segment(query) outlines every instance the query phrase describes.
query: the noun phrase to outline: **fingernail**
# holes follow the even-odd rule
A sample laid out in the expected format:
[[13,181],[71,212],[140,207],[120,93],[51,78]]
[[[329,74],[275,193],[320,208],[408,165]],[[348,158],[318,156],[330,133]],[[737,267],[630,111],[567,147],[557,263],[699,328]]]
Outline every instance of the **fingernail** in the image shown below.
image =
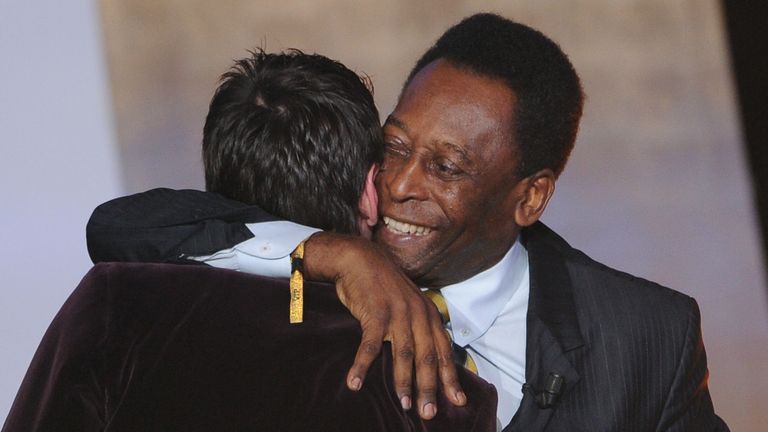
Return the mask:
[[401,405],[404,410],[409,410],[411,407],[411,398],[407,395],[405,395],[401,397],[400,402],[401,400]]
[[455,397],[457,401],[460,405],[462,405],[466,404],[466,396],[464,392],[462,391],[458,391],[455,393]]
[[423,413],[425,417],[429,419],[433,418],[436,414],[437,412],[435,404],[430,402],[430,403],[425,404],[423,407]]
[[351,381],[350,382],[350,388],[355,391],[356,391],[360,390],[361,386],[361,379],[358,377],[353,377]]

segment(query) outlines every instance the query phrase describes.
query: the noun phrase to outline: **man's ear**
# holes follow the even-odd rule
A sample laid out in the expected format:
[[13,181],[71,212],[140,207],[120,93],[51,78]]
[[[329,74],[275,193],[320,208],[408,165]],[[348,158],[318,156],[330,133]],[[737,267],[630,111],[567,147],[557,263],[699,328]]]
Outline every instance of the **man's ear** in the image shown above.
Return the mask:
[[376,225],[378,221],[378,197],[374,183],[375,178],[379,170],[379,164],[373,164],[367,173],[363,190],[359,201],[360,221],[360,228],[362,232],[367,227],[372,227]]
[[523,227],[532,225],[539,220],[555,190],[555,175],[551,169],[544,169],[522,180],[518,186],[522,189],[522,196],[515,209],[514,216],[517,225]]

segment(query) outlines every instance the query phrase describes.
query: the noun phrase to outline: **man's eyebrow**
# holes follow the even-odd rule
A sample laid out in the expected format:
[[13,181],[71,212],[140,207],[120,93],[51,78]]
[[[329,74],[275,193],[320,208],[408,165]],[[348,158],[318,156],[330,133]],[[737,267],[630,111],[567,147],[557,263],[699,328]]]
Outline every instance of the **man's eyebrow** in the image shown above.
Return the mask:
[[448,141],[440,141],[438,144],[443,147],[445,147],[456,153],[460,154],[462,158],[466,159],[467,161],[471,161],[470,157],[470,153],[465,149],[460,146]]
[[385,121],[385,125],[390,124],[401,129],[402,130],[407,133],[409,133],[409,130],[407,125],[401,120],[395,116],[391,114],[390,114]]
[[[448,141],[437,141],[436,144],[442,147],[447,148],[452,151],[459,154],[462,159],[466,162],[470,163],[474,165],[474,163],[470,153],[465,149],[460,146]],[[394,126],[402,130],[407,133],[410,133],[407,125],[401,120],[392,114],[390,114],[385,121],[385,125],[389,124]]]
[[458,155],[465,164],[467,169],[474,168],[476,164],[472,154],[464,148],[451,142],[445,141],[436,142],[438,145]]

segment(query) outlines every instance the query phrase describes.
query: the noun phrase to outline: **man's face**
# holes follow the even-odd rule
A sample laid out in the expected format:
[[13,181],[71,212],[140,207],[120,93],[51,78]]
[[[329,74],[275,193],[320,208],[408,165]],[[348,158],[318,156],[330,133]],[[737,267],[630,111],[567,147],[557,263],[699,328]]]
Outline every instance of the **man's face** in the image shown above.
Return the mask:
[[514,93],[501,81],[479,76],[457,68],[443,60],[437,60],[420,71],[405,89],[397,106],[384,125],[386,151],[384,162],[376,181],[383,225],[379,224],[374,239],[391,252],[398,263],[408,275],[423,286],[439,287],[464,280],[498,262],[514,241],[519,230],[513,218],[513,210],[524,194],[524,188],[514,175],[517,161],[516,147],[512,141],[513,109],[516,102]]

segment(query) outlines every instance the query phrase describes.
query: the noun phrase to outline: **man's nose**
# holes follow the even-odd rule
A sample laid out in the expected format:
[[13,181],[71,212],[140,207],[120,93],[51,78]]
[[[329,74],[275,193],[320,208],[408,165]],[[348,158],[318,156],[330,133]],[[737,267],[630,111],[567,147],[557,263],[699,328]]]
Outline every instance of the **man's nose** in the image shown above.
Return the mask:
[[427,193],[425,170],[422,161],[417,157],[411,157],[406,161],[387,170],[385,174],[387,178],[385,182],[390,194],[391,198],[396,201],[406,201],[411,199],[420,200],[426,199]]

